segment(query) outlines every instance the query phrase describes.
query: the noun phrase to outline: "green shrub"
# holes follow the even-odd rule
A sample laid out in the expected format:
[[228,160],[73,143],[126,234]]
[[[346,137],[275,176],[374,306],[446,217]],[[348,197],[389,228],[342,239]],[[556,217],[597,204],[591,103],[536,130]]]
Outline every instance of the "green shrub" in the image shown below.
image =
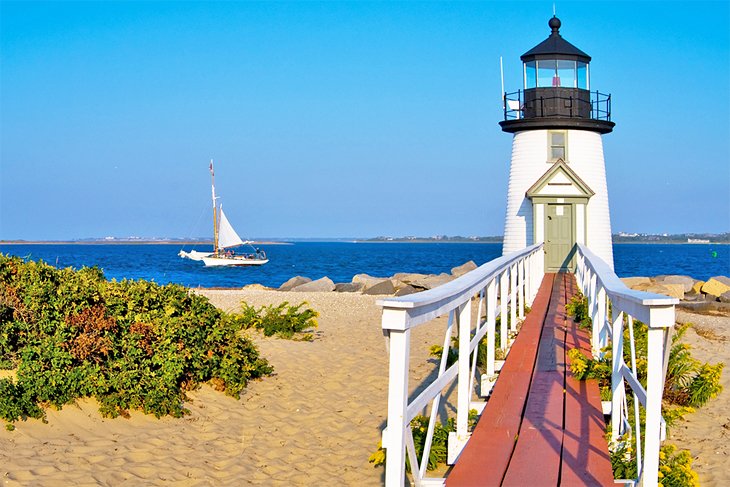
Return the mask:
[[[295,306],[290,305],[286,301],[278,305],[270,305],[257,310],[243,301],[240,317],[247,326],[262,330],[265,336],[275,335],[284,338],[292,338],[295,334],[305,332],[317,327],[318,312],[308,308],[302,309],[307,303],[303,302]],[[311,340],[311,334],[306,337]]]
[[43,416],[40,404],[61,407],[81,397],[95,397],[100,404],[100,411],[106,416],[127,415],[129,410],[140,410],[159,417],[165,415],[180,416],[186,412],[183,406],[186,392],[206,382],[236,398],[249,381],[270,374],[273,369],[259,354],[253,343],[240,332],[248,326],[244,320],[223,313],[201,297],[178,285],[160,285],[146,281],[106,281],[99,268],[57,269],[42,262],[25,262],[21,259],[0,254],[0,367],[16,370],[15,379],[0,380],[0,418],[11,422],[22,418]]

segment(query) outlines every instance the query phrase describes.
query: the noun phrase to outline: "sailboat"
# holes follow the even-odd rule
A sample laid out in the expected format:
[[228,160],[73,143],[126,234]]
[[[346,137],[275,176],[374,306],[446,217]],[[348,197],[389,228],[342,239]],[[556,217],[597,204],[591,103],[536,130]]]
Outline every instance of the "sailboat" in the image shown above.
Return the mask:
[[[269,261],[264,251],[254,247],[250,241],[243,241],[232,226],[223,211],[222,205],[218,204],[215,189],[213,162],[211,159],[210,168],[212,187],[213,218],[214,232],[214,252],[201,252],[193,250],[186,252],[182,250],[178,253],[181,257],[203,262],[206,266],[218,267],[223,266],[257,266],[265,264]],[[239,253],[232,249],[248,244],[252,251]]]

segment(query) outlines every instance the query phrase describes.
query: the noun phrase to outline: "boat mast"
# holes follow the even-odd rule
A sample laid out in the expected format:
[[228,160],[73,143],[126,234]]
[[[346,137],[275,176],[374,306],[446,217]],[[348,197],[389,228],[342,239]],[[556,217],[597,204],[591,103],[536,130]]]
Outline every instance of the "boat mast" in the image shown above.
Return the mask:
[[214,234],[214,253],[218,255],[218,230],[216,200],[214,178],[213,160],[211,159],[210,165],[209,169],[210,169],[212,185],[212,202],[213,212]]

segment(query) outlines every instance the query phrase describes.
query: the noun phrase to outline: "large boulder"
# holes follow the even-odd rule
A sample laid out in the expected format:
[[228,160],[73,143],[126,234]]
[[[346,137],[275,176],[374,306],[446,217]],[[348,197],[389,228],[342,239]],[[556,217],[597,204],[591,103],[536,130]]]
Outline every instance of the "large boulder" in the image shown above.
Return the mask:
[[628,277],[626,278],[621,278],[621,280],[628,288],[638,290],[642,290],[641,287],[645,288],[652,284],[651,278],[647,277]]
[[451,269],[451,274],[455,277],[459,277],[473,270],[477,269],[478,266],[472,261],[465,262],[466,263]]
[[327,277],[322,277],[322,278],[302,284],[291,289],[291,291],[296,292],[330,292],[335,290],[335,285],[333,281]]
[[730,303],[730,291],[727,291],[720,296],[719,297],[719,301],[723,303]]
[[395,291],[395,296],[403,296],[419,292],[420,290],[414,287],[409,285],[405,285],[405,286],[398,288],[396,292]]
[[725,292],[730,291],[730,278],[723,276],[716,276],[709,279],[701,288],[701,292],[713,297],[715,299],[717,299],[725,293]]
[[349,282],[351,283],[339,283],[335,284],[335,292],[357,292],[361,291],[365,286],[361,283],[355,283]]
[[412,282],[411,285],[414,287],[428,290],[439,286],[447,283],[455,279],[453,275],[443,273],[439,275],[430,275]]
[[312,279],[307,277],[299,276],[295,276],[290,279],[281,285],[279,288],[280,291],[288,291],[296,287],[301,285],[312,281]]
[[661,284],[681,284],[685,293],[691,291],[696,281],[695,279],[689,276],[683,275],[668,275],[664,276],[658,276],[655,278],[655,282]]
[[679,299],[684,299],[684,289],[682,284],[653,284],[642,290],[650,293],[660,294],[672,297]]
[[354,275],[351,282],[363,284],[366,288],[379,283],[387,279],[388,278],[370,276],[370,275],[363,273]]
[[362,293],[368,295],[391,295],[396,292],[395,285],[394,287],[393,282],[387,279],[378,283],[363,289]]
[[692,288],[689,293],[692,294],[701,294],[701,289],[702,287],[705,283],[705,281],[699,281],[699,280],[694,283]]
[[416,281],[428,277],[426,274],[414,273],[398,273],[391,277],[397,281],[407,284],[411,284]]

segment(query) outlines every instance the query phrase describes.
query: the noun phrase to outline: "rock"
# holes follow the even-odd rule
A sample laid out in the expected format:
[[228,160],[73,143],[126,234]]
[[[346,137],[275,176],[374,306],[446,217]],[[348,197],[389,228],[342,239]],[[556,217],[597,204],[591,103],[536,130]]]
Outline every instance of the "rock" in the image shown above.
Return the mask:
[[352,279],[352,283],[358,283],[363,284],[365,289],[384,281],[389,279],[388,278],[376,277],[371,276],[363,273],[364,274],[359,274],[355,275]]
[[279,288],[280,291],[288,291],[295,287],[313,281],[310,278],[301,276],[296,276],[283,283]]
[[638,290],[644,290],[637,287],[637,286],[641,285],[646,287],[652,284],[651,278],[645,277],[629,277],[627,278],[621,278],[621,280],[628,288]]
[[422,279],[417,280],[411,283],[413,287],[425,289],[432,289],[446,283],[451,281],[455,278],[449,274],[443,273],[439,275],[429,275]]
[[703,293],[697,293],[691,292],[689,293],[685,293],[684,297],[684,301],[687,302],[689,301],[694,302],[700,302],[705,300],[705,295],[701,294]]
[[323,277],[323,278],[305,283],[295,287],[290,290],[296,292],[330,292],[335,290],[335,285],[333,281],[327,277]]
[[696,294],[701,294],[701,290],[702,286],[705,284],[705,281],[696,281],[692,288],[691,293]]
[[726,291],[726,292],[719,296],[719,301],[723,303],[730,303],[730,291]]
[[252,283],[254,284],[250,284],[243,287],[242,290],[273,290],[273,289],[262,285],[257,283]]
[[715,276],[711,279],[714,279],[730,287],[730,277],[724,276]]
[[683,275],[668,275],[664,276],[657,276],[654,281],[660,284],[681,284],[685,293],[691,291],[696,281],[696,280],[689,276]]
[[711,278],[706,282],[702,285],[701,292],[714,297],[714,299],[717,299],[726,292],[730,290],[730,279],[724,276],[716,276]]
[[407,284],[411,284],[416,281],[428,277],[426,274],[412,273],[396,273],[391,279]]
[[679,284],[653,284],[643,289],[646,292],[664,295],[680,299],[680,300],[684,298],[684,290],[683,285]]
[[455,277],[459,277],[473,270],[477,269],[478,266],[472,261],[468,261],[460,266],[455,267],[451,269],[451,274]]
[[406,286],[401,287],[395,292],[395,296],[403,296],[415,293],[420,292],[420,290],[414,287],[409,285],[404,285]]
[[361,291],[365,286],[361,283],[355,283],[349,282],[351,283],[339,283],[335,284],[335,292],[357,292]]
[[362,293],[368,295],[393,295],[396,291],[395,287],[391,281],[388,279],[380,282],[364,289],[363,289]]

